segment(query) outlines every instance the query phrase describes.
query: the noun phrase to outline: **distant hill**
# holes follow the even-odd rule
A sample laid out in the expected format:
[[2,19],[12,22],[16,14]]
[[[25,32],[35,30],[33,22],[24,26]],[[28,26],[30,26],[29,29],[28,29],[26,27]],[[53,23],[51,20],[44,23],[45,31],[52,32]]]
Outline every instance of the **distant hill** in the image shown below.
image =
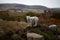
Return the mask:
[[50,8],[51,12],[60,12],[60,8],[51,8],[51,10]]
[[44,9],[43,10],[49,9],[47,7],[39,5],[34,5],[30,6],[30,5],[18,4],[0,4],[0,10],[4,9],[2,10],[7,9],[14,9],[12,8],[16,9],[14,8],[21,9],[38,9],[36,10],[40,9]]
[[28,5],[20,4],[16,4],[12,3],[14,4],[7,3],[3,4],[5,3],[1,4],[0,5],[0,10],[4,10],[11,9],[19,9],[26,10],[31,9],[40,10],[38,9],[42,10],[40,9],[45,10],[51,9],[49,10],[52,12],[60,12],[60,8],[48,8],[44,6],[40,5],[30,5],[32,6]]

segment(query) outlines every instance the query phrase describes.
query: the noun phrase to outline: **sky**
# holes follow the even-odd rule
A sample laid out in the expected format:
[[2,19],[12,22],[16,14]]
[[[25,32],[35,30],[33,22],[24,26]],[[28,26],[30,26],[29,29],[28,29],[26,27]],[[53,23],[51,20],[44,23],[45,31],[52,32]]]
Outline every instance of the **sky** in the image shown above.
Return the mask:
[[16,3],[20,4],[33,5],[41,5],[51,8],[60,8],[60,0],[0,0],[0,3]]

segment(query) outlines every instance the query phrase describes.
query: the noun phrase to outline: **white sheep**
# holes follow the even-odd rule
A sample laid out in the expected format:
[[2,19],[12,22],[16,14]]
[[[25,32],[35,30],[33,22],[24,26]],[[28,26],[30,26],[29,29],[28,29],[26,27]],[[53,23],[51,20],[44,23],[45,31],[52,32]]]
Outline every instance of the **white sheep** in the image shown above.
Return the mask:
[[49,25],[49,29],[55,33],[57,32],[57,25],[53,24],[51,25]]
[[[37,26],[37,25],[39,18],[35,16],[31,17],[30,16],[26,16],[27,21],[29,25],[27,26]],[[34,23],[34,24],[33,25],[33,23]]]
[[50,27],[48,28],[55,29],[57,28],[57,25],[53,24],[48,26]]

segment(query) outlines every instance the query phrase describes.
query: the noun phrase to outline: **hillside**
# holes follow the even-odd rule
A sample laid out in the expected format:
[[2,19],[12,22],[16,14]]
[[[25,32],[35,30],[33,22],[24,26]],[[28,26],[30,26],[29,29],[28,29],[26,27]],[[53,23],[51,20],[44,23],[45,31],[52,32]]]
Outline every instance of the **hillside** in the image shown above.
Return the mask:
[[20,9],[38,9],[36,10],[40,9],[44,9],[42,10],[49,9],[47,7],[39,5],[31,5],[30,7],[30,5],[18,4],[0,4],[0,10],[9,9],[15,8]]
[[51,10],[50,8],[51,12],[60,12],[60,8],[51,8]]

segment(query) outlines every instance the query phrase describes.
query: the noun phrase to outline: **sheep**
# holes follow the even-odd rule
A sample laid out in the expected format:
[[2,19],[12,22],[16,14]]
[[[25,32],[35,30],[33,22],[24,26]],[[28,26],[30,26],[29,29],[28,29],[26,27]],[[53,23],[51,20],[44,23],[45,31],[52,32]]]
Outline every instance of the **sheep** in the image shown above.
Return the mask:
[[57,25],[53,24],[51,25],[49,25],[49,28],[56,36],[58,32],[57,28]]
[[27,26],[35,26],[33,27],[37,26],[37,21],[38,23],[39,18],[35,16],[31,17],[30,16],[26,16],[27,21],[29,25]]
[[50,27],[49,28],[53,30],[56,30],[57,26],[58,25],[53,24],[48,26]]
[[29,26],[25,29],[30,30],[39,26],[38,25],[39,18],[35,16],[31,17],[30,16],[26,16],[27,21],[28,25]]

